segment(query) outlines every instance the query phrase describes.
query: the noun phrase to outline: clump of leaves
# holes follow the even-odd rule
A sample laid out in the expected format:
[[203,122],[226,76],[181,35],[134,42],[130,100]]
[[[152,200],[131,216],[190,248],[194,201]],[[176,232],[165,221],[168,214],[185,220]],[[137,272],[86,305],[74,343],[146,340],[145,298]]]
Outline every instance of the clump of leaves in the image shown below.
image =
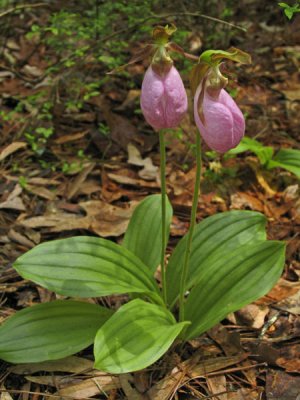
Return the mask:
[[[180,280],[187,235],[180,240],[169,260],[167,271],[167,302],[163,301],[162,292],[153,276],[159,263],[162,244],[161,227],[161,195],[152,195],[143,200],[135,210],[122,245],[100,238],[82,236],[49,242],[39,245],[22,256],[13,264],[21,276],[61,295],[76,298],[95,297],[128,293],[135,297],[116,311],[93,304],[71,300],[60,300],[27,308],[7,320],[0,328],[0,358],[15,363],[34,362],[65,357],[83,349],[94,342],[95,366],[102,370],[117,373],[139,370],[153,363],[164,354],[177,337],[184,341],[197,337],[233,311],[267,293],[280,276],[284,261],[284,243],[266,240],[265,226],[266,218],[260,213],[248,211],[232,211],[215,215],[206,219],[195,227],[185,291],[190,291],[185,303],[185,321],[177,322],[175,317],[179,296]],[[167,226],[169,231],[172,214],[172,206],[167,201]]]
[[290,5],[286,3],[282,2],[278,3],[279,6],[283,9],[284,13],[289,20],[291,20],[295,13],[299,13],[300,11],[300,1],[298,0],[294,5]]
[[253,152],[257,156],[259,161],[264,168],[269,169],[277,168],[278,167],[294,173],[299,179],[300,175],[300,151],[296,149],[283,148],[276,152],[272,146],[265,146],[261,143],[254,139],[248,137],[244,137],[240,143],[236,148],[230,150],[226,155],[234,155],[248,151]]

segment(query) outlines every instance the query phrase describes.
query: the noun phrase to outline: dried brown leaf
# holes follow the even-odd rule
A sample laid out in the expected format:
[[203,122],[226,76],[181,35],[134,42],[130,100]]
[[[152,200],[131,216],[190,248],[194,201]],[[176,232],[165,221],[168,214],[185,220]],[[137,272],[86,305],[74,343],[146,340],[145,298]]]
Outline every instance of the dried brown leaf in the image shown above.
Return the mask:
[[260,395],[261,391],[259,390],[244,388],[240,389],[239,389],[235,392],[228,392],[227,397],[228,400],[257,400],[261,398]]
[[145,180],[133,178],[126,176],[116,174],[112,173],[107,173],[108,177],[115,182],[121,184],[139,187],[154,188],[158,188],[159,186],[157,182],[150,182]]
[[22,68],[22,72],[35,78],[37,78],[43,75],[44,71],[35,66],[27,64]]
[[291,282],[286,280],[282,278],[279,279],[279,280],[272,290],[265,296],[259,301],[265,304],[276,302],[278,302],[287,298],[298,292],[300,289],[300,282]]
[[75,399],[88,398],[93,396],[102,394],[102,395],[111,390],[120,388],[120,381],[118,377],[113,376],[106,374],[101,375],[103,376],[98,376],[83,380],[71,385],[65,387],[58,390],[57,394],[61,396],[69,396]]
[[245,324],[255,329],[259,329],[263,327],[265,320],[266,317],[269,312],[269,307],[262,305],[251,304],[242,308],[238,311],[235,313],[238,323],[243,324]]
[[25,211],[26,209],[26,208],[21,198],[19,197],[15,197],[11,199],[8,199],[0,204],[0,209],[14,209],[20,211]]
[[145,396],[141,394],[133,387],[132,386],[130,382],[134,381],[131,374],[121,374],[119,377],[120,383],[123,390],[127,398],[131,400],[148,400]]
[[19,232],[18,232],[12,228],[11,228],[8,233],[8,235],[9,239],[24,246],[28,248],[33,248],[35,245],[35,243],[30,240],[25,236]]
[[24,204],[22,200],[19,196],[22,192],[22,187],[18,184],[16,184],[14,188],[10,194],[8,196],[5,201],[4,201],[0,203],[0,209],[15,209],[20,211],[24,211],[26,209]]
[[257,197],[252,194],[245,192],[238,192],[232,195],[231,196],[231,204],[230,208],[233,209],[250,209],[256,211],[263,212],[264,208],[263,204]]
[[139,136],[137,127],[128,119],[118,114],[111,111],[111,107],[109,103],[105,97],[102,96],[95,99],[97,105],[101,110],[103,114],[105,120],[109,128],[110,132],[110,136],[113,141],[119,145],[122,149],[127,150],[127,145]]
[[0,161],[4,160],[5,158],[14,153],[22,148],[23,148],[27,147],[27,143],[23,142],[13,142],[4,148],[0,153]]
[[[218,375],[220,376],[211,377],[207,377],[206,379],[207,385],[211,393],[211,394],[215,394],[219,393],[226,392],[226,379],[225,375]],[[217,400],[228,400],[227,393],[225,393],[220,395],[216,395],[213,397]]]
[[47,200],[53,201],[56,197],[56,193],[47,189],[44,187],[37,187],[33,185],[29,184],[26,184],[26,187],[25,187],[27,191],[37,196]]
[[131,217],[135,207],[139,203],[135,202],[131,203],[130,207],[126,208],[117,207],[104,202],[95,200],[91,200],[91,201],[80,203],[79,204],[86,212],[91,222],[89,229],[98,235],[104,237],[115,236],[119,236],[125,233]]
[[53,361],[49,361],[37,363],[30,363],[17,365],[10,368],[11,373],[22,375],[25,374],[32,374],[40,371],[51,372],[63,372],[74,373],[78,374],[81,373],[90,372],[93,368],[93,361],[80,357],[75,356],[71,356],[66,358],[58,360]]
[[127,147],[128,151],[128,163],[134,165],[144,167],[141,171],[138,172],[138,174],[141,178],[146,180],[149,181],[153,180],[156,181],[158,177],[158,167],[153,165],[152,159],[149,157],[143,159],[139,150],[131,143],[129,143]]
[[73,181],[71,181],[68,187],[67,194],[66,196],[68,200],[72,199],[76,194],[79,190],[81,186],[88,176],[91,173],[95,166],[95,163],[91,163],[87,165]]
[[266,392],[267,400],[298,400],[300,392],[299,388],[300,388],[300,376],[293,376],[286,373],[282,371],[269,370],[267,374],[266,381]]
[[300,315],[300,290],[293,295],[286,298],[282,301],[276,304],[276,308],[287,311],[288,312],[293,314]]
[[289,344],[291,345],[283,346],[280,350],[280,357],[276,359],[276,364],[281,367],[285,369],[288,372],[296,373],[300,373],[300,361],[299,357],[300,351],[300,344]]
[[89,129],[82,132],[78,132],[64,135],[60,136],[54,140],[54,143],[59,144],[63,144],[67,143],[81,139],[85,136],[91,131]]
[[137,203],[136,202],[132,202],[130,207],[126,208],[116,207],[99,200],[91,200],[91,201],[79,203],[80,207],[84,209],[87,215],[83,217],[79,215],[61,212],[58,212],[48,215],[33,217],[18,221],[20,225],[31,228],[35,228],[48,227],[51,232],[57,232],[73,230],[88,230],[102,237],[117,236],[124,234],[127,228],[130,218]]
[[10,395],[9,390],[7,391],[5,391],[6,389],[4,385],[1,385],[1,387],[0,400],[13,400],[12,396]]

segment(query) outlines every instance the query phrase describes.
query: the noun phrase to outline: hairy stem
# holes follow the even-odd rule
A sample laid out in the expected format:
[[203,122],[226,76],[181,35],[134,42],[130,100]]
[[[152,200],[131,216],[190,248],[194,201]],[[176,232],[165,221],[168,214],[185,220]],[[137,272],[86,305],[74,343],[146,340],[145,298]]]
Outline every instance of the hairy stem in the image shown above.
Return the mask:
[[194,229],[196,221],[196,217],[198,202],[200,188],[201,168],[202,163],[201,154],[201,141],[200,134],[201,133],[197,132],[196,141],[196,178],[193,199],[190,221],[190,225],[187,237],[185,253],[184,257],[184,261],[182,270],[180,284],[179,307],[179,320],[180,322],[184,321],[184,297],[186,285],[186,281],[188,273],[188,268],[190,257],[192,241]]

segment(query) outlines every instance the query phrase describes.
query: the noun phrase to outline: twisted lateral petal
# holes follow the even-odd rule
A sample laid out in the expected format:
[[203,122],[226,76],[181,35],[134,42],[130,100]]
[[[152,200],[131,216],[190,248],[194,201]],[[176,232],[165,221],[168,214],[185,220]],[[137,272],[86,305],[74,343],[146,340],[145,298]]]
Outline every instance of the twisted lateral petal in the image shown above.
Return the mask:
[[178,126],[187,110],[188,104],[186,92],[181,78],[178,72],[174,66],[163,76],[158,75],[150,66],[146,72],[142,85],[141,96],[141,108],[147,122],[155,129],[174,128]]
[[196,124],[204,140],[210,148],[219,152],[224,153],[232,148],[236,147],[239,143],[244,135],[245,129],[245,121],[242,113],[234,101],[224,89],[221,89],[219,95],[215,98],[211,97],[205,90],[202,106],[202,111],[204,119],[204,123],[201,121],[198,110],[198,101],[202,86],[201,83],[197,89],[194,100],[194,115]]

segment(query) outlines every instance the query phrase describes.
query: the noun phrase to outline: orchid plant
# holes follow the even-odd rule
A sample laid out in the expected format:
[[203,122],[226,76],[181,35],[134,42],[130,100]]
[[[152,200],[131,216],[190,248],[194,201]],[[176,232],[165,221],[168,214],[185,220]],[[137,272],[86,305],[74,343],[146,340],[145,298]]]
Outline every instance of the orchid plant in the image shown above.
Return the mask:
[[[124,373],[145,368],[162,357],[175,341],[185,342],[200,335],[234,311],[266,294],[280,277],[284,263],[284,243],[266,239],[266,217],[260,213],[248,211],[231,211],[213,215],[196,225],[196,217],[201,175],[201,159],[200,132],[196,137],[197,171],[189,231],[177,244],[166,267],[165,256],[173,210],[166,192],[164,129],[177,127],[187,110],[187,97],[182,80],[170,56],[170,51],[185,52],[169,40],[174,26],[154,29],[154,43],[148,46],[146,53],[152,55],[152,62],[145,75],[141,93],[141,108],[148,123],[160,134],[161,194],[147,196],[135,210],[121,245],[101,238],[82,236],[42,243],[15,260],[14,267],[22,277],[70,299],[58,300],[33,306],[17,312],[0,326],[0,358],[12,363],[37,362],[62,358],[75,353],[94,343],[95,368],[112,373]],[[249,62],[249,56],[237,49],[231,49],[227,52],[211,50],[203,53],[191,72],[191,87],[194,97],[195,120],[203,138],[212,149],[223,152],[235,147],[244,135],[245,123],[241,111],[225,90],[227,80],[221,73],[221,64],[225,58],[240,62]],[[115,310],[79,299],[114,295],[128,294],[128,302]],[[161,283],[153,277],[160,265]]]

